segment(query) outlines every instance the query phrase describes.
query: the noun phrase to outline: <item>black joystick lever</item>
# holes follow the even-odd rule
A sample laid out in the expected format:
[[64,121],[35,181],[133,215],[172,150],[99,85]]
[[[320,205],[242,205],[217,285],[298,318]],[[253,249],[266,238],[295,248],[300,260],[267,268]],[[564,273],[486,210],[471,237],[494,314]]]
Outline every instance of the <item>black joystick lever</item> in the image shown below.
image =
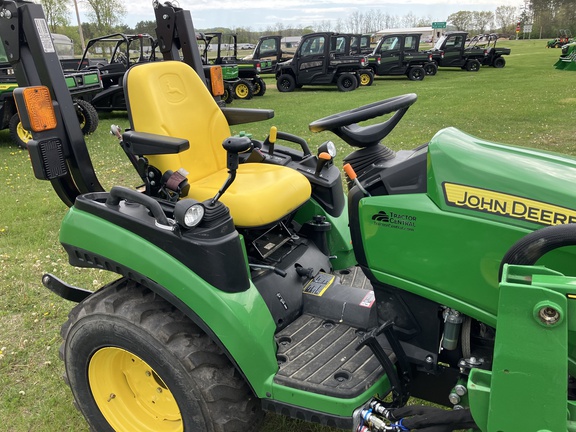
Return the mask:
[[239,165],[239,153],[247,152],[253,149],[253,143],[249,137],[244,136],[242,137],[229,137],[222,143],[223,147],[227,152],[227,166],[229,175],[224,184],[220,189],[212,200],[211,205],[215,204],[233,182],[236,176],[236,172]]

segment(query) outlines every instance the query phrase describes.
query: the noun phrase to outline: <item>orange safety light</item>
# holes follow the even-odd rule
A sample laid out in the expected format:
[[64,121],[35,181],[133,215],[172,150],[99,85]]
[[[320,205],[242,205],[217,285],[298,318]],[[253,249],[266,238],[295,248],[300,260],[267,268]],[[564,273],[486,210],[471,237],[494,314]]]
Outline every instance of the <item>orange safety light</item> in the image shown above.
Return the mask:
[[212,66],[210,69],[210,78],[212,90],[212,96],[222,96],[224,93],[224,84],[223,79],[222,70],[221,66]]
[[25,87],[19,92],[22,96],[30,123],[30,129],[35,132],[40,132],[48,130],[55,129],[57,125],[56,117],[52,103],[52,99],[48,88],[44,86],[35,86],[31,87]]

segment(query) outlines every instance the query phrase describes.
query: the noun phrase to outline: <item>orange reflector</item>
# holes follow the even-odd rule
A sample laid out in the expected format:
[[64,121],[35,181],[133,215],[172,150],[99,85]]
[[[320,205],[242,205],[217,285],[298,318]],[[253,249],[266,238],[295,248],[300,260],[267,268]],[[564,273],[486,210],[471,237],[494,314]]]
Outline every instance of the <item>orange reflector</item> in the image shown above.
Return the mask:
[[343,166],[343,168],[344,170],[347,175],[352,181],[355,180],[357,176],[354,170],[350,164],[348,163]]
[[330,161],[332,158],[329,153],[325,152],[321,152],[318,156],[319,159]]
[[33,87],[27,87],[23,89],[22,93],[29,119],[31,130],[35,132],[40,132],[56,128],[57,122],[49,90],[46,86],[35,86]]
[[221,66],[212,66],[210,69],[210,78],[212,90],[212,96],[222,96],[224,93],[224,86],[223,79],[222,70]]

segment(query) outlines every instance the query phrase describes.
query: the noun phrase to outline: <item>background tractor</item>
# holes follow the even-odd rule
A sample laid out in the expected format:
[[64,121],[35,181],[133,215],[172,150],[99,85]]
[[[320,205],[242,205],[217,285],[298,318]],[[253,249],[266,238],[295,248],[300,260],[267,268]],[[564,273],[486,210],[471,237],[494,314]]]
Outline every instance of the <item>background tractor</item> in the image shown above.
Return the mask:
[[[313,153],[307,140],[272,127],[265,140],[231,134],[228,126],[273,118],[272,110],[222,108],[209,92],[189,12],[167,4],[153,3],[164,62],[149,62],[129,69],[124,80],[130,128],[112,128],[143,184],[138,189],[115,185],[106,191],[96,176],[56,57],[40,36],[47,27],[41,6],[27,1],[0,2],[0,38],[9,55],[20,88],[13,90],[23,124],[33,135],[27,146],[35,177],[48,181],[68,208],[58,237],[73,267],[99,269],[116,274],[116,280],[93,291],[70,285],[48,272],[41,282],[58,296],[76,303],[62,328],[61,354],[75,403],[93,430],[256,431],[265,411],[359,432],[478,429],[482,431],[571,431],[576,429],[572,378],[576,373],[574,323],[575,278],[564,275],[573,270],[576,239],[572,157],[487,141],[450,127],[437,132],[429,142],[395,153],[384,142],[418,98],[415,94],[400,95],[330,115],[308,124],[313,133],[331,132],[355,149],[345,158],[346,197],[341,170],[334,165],[335,143],[325,139]],[[453,409],[405,404],[412,395]],[[216,85],[217,68],[210,85]]]

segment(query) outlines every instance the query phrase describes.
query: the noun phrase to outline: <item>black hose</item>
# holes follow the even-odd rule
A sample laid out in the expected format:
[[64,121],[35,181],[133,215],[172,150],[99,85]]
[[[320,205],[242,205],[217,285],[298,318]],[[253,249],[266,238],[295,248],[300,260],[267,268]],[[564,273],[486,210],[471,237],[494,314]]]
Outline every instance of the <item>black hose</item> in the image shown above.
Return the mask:
[[499,280],[501,280],[504,264],[525,265],[533,265],[545,254],[555,249],[562,247],[576,245],[576,224],[561,224],[547,227],[537,230],[523,237],[514,244],[507,252],[504,256],[501,262],[499,272]]

